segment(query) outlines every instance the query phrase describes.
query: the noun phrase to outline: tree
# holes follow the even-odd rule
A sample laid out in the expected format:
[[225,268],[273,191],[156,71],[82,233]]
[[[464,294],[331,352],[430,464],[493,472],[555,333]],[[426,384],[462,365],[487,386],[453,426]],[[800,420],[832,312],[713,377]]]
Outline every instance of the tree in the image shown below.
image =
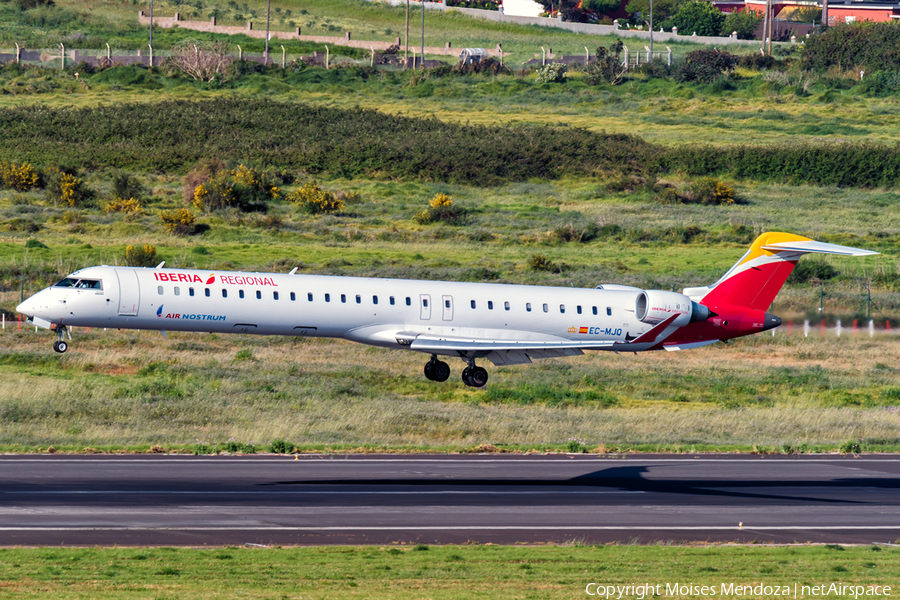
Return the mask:
[[205,42],[189,40],[185,40],[172,48],[170,56],[166,59],[166,64],[186,75],[196,80],[207,82],[224,77],[226,71],[232,60],[227,54],[227,45],[223,42]]
[[619,0],[583,0],[581,5],[582,9],[601,14],[611,13],[617,11],[621,4]]
[[[685,0],[653,0],[653,15],[654,23],[661,23],[666,20],[671,18],[685,2]],[[626,5],[625,9],[628,13],[633,14],[640,13],[643,19],[649,22],[650,6],[650,0],[632,0]]]
[[690,35],[695,32],[700,36],[718,36],[721,31],[726,15],[711,4],[704,2],[692,0],[679,8],[673,19],[680,33],[684,35]]
[[726,16],[721,34],[727,36],[736,31],[738,39],[747,40],[754,39],[755,33],[757,29],[762,21],[762,16],[754,11],[748,9],[744,11],[732,13]]

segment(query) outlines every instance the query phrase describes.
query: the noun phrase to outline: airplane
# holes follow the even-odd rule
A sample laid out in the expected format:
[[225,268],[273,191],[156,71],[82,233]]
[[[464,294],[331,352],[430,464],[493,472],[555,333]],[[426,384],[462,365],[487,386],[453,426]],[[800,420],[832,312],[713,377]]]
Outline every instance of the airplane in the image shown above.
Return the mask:
[[53,347],[56,352],[66,352],[68,327],[78,326],[169,331],[258,334],[339,338],[376,346],[420,352],[431,355],[423,370],[426,378],[440,383],[450,378],[450,366],[438,357],[460,357],[466,364],[461,377],[466,386],[481,387],[488,382],[488,372],[474,361],[484,358],[496,365],[526,364],[541,358],[582,355],[586,351],[631,352],[695,348],[776,328],[782,319],[766,312],[800,257],[809,253],[855,256],[873,255],[877,252],[820,242],[789,233],[771,232],[760,235],[740,260],[711,286],[686,288],[681,293],[610,284],[581,289],[541,286],[310,275],[262,273],[181,269],[98,266],[81,269],[23,301],[16,309],[37,326],[56,330],[58,338]]

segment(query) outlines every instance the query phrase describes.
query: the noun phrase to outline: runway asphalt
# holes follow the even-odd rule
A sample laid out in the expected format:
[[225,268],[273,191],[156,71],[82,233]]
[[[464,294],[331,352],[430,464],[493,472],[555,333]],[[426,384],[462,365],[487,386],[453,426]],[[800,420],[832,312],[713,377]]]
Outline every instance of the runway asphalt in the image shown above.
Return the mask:
[[278,456],[208,457],[141,455],[40,456],[8,455],[0,457],[0,545],[152,545],[185,546],[258,544],[269,545],[428,543],[521,543],[697,541],[871,543],[900,542],[900,456],[647,456],[601,457],[586,455],[424,455]]

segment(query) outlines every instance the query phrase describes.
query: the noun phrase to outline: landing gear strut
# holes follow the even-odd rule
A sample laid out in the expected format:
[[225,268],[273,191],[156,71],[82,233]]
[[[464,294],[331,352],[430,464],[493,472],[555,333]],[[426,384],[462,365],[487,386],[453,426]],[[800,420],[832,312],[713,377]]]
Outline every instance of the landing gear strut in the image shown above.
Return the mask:
[[444,382],[450,377],[450,368],[448,364],[442,361],[438,360],[436,355],[432,355],[431,360],[424,366],[424,373],[427,379],[439,382]]
[[68,350],[68,345],[65,340],[65,336],[67,332],[67,329],[65,325],[57,325],[58,340],[53,345],[53,349],[58,353],[64,353]]
[[476,366],[473,359],[470,359],[469,364],[462,372],[462,380],[467,386],[480,388],[487,384],[488,378],[488,373],[484,368]]

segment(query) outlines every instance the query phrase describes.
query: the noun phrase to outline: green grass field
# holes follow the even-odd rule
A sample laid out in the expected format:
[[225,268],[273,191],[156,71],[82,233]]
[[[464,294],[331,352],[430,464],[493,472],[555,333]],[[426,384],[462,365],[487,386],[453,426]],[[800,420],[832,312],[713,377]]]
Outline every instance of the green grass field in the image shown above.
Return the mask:
[[[678,598],[698,597],[678,591],[683,585],[712,586],[717,597],[742,586],[750,586],[748,593],[737,597],[770,597],[751,591],[758,586],[786,586],[792,596],[796,584],[798,597],[810,597],[811,586],[853,586],[855,594],[872,586],[896,586],[900,573],[897,549],[883,546],[855,547],[828,546],[754,547],[716,546],[681,547],[651,546],[582,546],[576,543],[570,546],[528,547],[399,545],[390,547],[346,547],[254,549],[92,548],[0,549],[0,598],[28,599],[85,598],[99,599],[162,598],[408,598],[457,599],[480,598],[564,598],[587,597],[585,590],[590,583],[612,586],[652,585],[659,596]],[[622,597],[638,598],[633,592]],[[848,594],[831,595],[847,599]]]

